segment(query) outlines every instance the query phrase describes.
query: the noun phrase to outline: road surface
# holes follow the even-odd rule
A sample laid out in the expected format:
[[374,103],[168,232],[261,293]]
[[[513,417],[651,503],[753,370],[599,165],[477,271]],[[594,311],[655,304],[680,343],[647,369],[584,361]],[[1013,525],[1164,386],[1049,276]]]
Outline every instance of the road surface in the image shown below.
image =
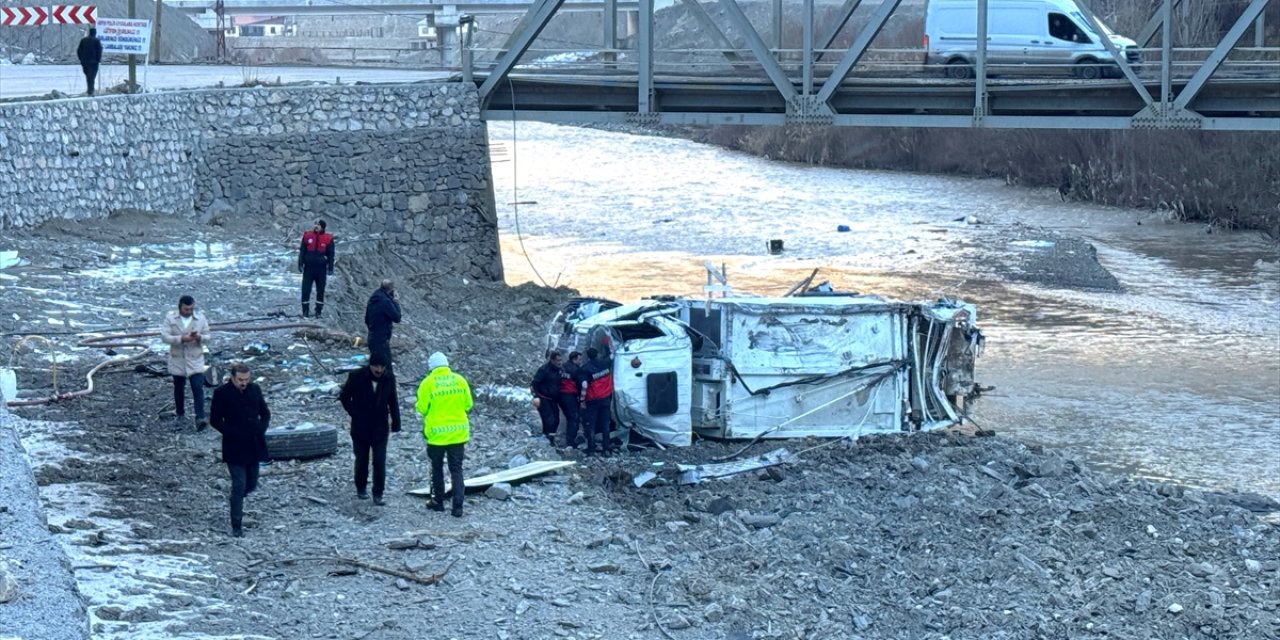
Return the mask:
[[[442,79],[449,76],[450,72],[400,69],[372,69],[344,67],[290,67],[227,65],[153,66],[146,70],[139,65],[138,81],[150,90],[215,87],[219,85],[234,87],[256,80],[275,83],[277,79],[284,83],[311,81],[330,83],[340,82],[395,83]],[[85,90],[84,78],[79,67],[75,65],[0,65],[0,99],[43,95],[55,90],[73,96],[83,95]],[[127,77],[127,65],[111,64],[100,68],[97,85],[101,90],[122,83]]]

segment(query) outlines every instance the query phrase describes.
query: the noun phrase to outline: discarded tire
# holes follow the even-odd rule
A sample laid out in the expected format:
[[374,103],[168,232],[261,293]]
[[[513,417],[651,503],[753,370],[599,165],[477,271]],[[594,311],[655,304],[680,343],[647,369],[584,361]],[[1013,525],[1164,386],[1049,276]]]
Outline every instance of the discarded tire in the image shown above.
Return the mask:
[[338,443],[337,429],[331,425],[321,425],[305,422],[294,425],[269,429],[265,434],[268,456],[271,460],[292,459],[305,459],[330,455],[336,452]]

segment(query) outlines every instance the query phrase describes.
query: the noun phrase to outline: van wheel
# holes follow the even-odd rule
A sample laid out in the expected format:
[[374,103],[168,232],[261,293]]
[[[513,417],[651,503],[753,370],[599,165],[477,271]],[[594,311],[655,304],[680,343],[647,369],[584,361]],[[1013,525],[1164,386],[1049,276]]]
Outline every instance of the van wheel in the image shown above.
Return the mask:
[[1102,77],[1102,68],[1097,61],[1091,58],[1086,58],[1078,62],[1075,68],[1075,74],[1079,79],[1088,80],[1094,80]]
[[945,70],[945,74],[947,78],[959,80],[966,80],[974,77],[972,66],[966,61],[962,59],[956,59],[948,62]]

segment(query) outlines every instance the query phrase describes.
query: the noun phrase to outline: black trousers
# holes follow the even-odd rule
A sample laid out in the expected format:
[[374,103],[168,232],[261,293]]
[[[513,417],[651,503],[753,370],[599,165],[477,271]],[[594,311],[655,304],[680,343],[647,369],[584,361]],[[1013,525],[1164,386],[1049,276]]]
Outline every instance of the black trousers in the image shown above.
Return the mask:
[[588,401],[582,419],[587,441],[586,450],[592,453],[595,449],[595,440],[598,435],[601,441],[601,450],[609,451],[611,446],[609,433],[611,397],[597,400]]
[[185,408],[184,387],[189,384],[191,388],[196,420],[205,420],[204,391],[205,376],[203,372],[186,377],[180,376],[172,376],[173,384],[173,393],[177,417],[185,417]]
[[305,309],[310,303],[313,285],[316,292],[316,311],[318,315],[322,313],[325,301],[325,293],[327,281],[327,272],[326,267],[315,268],[310,266],[304,266],[302,277],[302,302]]
[[428,445],[428,454],[431,464],[431,474],[432,490],[434,498],[439,504],[444,504],[443,472],[446,456],[451,481],[452,505],[454,509],[462,509],[465,490],[462,467],[465,443],[450,445]]
[[230,515],[232,526],[238,529],[242,524],[244,498],[257,488],[259,475],[259,464],[255,462],[247,465],[227,464],[232,483],[230,497]]
[[86,81],[88,95],[93,96],[95,92],[96,77],[98,73],[99,65],[96,63],[82,63],[82,68]]
[[559,409],[565,414],[566,424],[565,446],[570,447],[576,447],[578,436],[581,417],[578,394],[574,393],[560,393],[558,399]]
[[558,403],[555,399],[539,396],[534,396],[540,399],[538,410],[539,416],[541,420],[542,431],[543,435],[552,438],[553,440],[559,429],[559,417],[560,409]]
[[352,442],[355,454],[354,473],[354,482],[358,493],[365,493],[368,482],[370,460],[372,461],[373,471],[373,480],[372,493],[374,497],[380,497],[384,494],[386,469],[387,441],[383,441],[379,443],[369,443],[353,437]]

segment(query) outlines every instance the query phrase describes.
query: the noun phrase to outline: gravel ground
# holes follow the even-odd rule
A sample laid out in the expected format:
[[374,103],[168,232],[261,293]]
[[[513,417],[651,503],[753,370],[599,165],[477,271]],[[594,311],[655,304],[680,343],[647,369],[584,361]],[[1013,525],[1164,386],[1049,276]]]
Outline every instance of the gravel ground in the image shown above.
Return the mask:
[[[83,400],[23,411],[32,421],[17,425],[31,455],[52,531],[73,564],[98,638],[845,638],[1280,637],[1280,530],[1230,498],[1100,474],[1061,454],[1006,439],[958,433],[754,444],[741,454],[748,458],[784,446],[797,456],[791,464],[691,486],[673,484],[673,465],[706,463],[743,449],[743,443],[698,442],[695,447],[584,460],[536,438],[536,416],[517,394],[535,368],[542,325],[568,291],[467,282],[405,263],[371,242],[339,244],[340,270],[332,288],[328,331],[219,335],[214,359],[227,360],[252,341],[267,342],[271,350],[252,359],[280,425],[303,420],[344,425],[338,402],[317,386],[342,378],[329,372],[360,352],[350,341],[368,291],[383,274],[397,274],[407,313],[395,341],[406,431],[392,439],[387,506],[356,500],[349,476],[352,454],[346,441],[332,458],[270,464],[248,506],[245,539],[227,536],[227,474],[217,457],[218,437],[169,420],[168,381],[127,370],[100,376],[98,391]],[[294,231],[255,221],[256,239],[173,221],[121,218],[98,226],[54,227],[13,237],[12,244],[30,263],[8,270],[24,286],[5,286],[0,302],[19,314],[0,318],[0,332],[150,325],[181,291],[191,289],[214,320],[294,311],[296,276],[289,272]],[[530,460],[572,459],[576,466],[500,491],[470,495],[464,519],[434,512],[406,491],[424,484],[429,470],[408,397],[428,352],[442,347],[479,390],[466,466],[470,476]],[[25,390],[45,387],[37,358],[19,356]],[[177,261],[171,247],[199,237],[212,243]],[[82,372],[99,357],[81,349],[67,368]],[[654,469],[659,476],[641,488],[632,479]]]
[[38,489],[16,430],[21,420],[6,410],[0,394],[0,486],[5,487],[0,499],[0,638],[19,637],[29,640],[75,640],[89,637],[86,614],[65,554],[49,530],[40,504]]

